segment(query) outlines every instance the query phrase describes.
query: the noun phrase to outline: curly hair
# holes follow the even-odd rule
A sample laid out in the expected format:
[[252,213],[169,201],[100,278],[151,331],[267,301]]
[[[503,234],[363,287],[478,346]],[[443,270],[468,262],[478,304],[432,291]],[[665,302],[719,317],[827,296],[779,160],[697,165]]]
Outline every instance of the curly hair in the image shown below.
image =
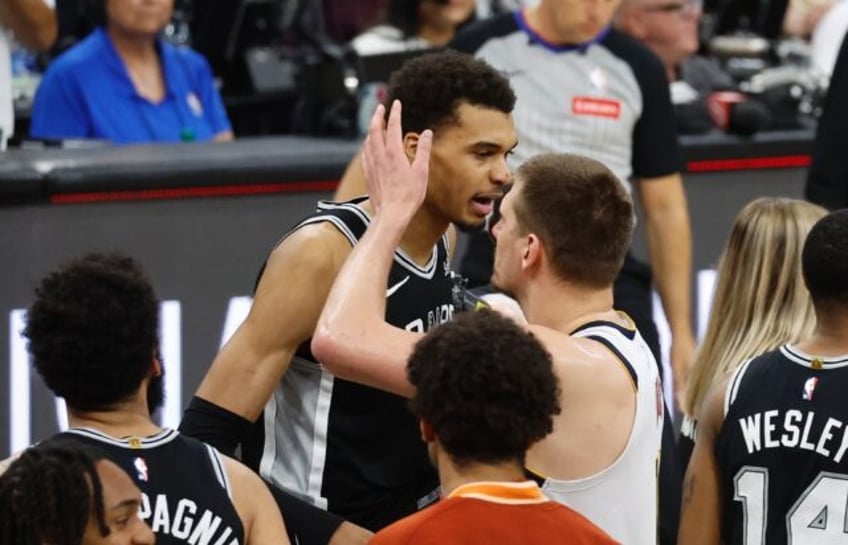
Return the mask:
[[391,75],[387,93],[386,106],[391,105],[394,99],[400,100],[403,106],[401,122],[404,132],[420,133],[426,129],[434,130],[458,122],[456,110],[463,103],[495,110],[508,114],[514,109],[516,97],[507,79],[485,62],[466,54],[450,50],[445,50],[434,53],[424,54],[408,61]]
[[24,451],[0,477],[0,543],[7,545],[43,545],[48,544],[79,545],[82,541],[90,515],[89,509],[93,506],[100,535],[105,536],[111,532],[105,522],[104,513],[102,485],[94,464],[105,457],[98,450],[67,440],[48,440]]
[[519,192],[514,202],[517,222],[523,231],[537,233],[549,255],[553,268],[560,276],[590,287],[605,287],[611,284],[620,270],[631,241],[634,225],[634,212],[631,198],[614,174],[604,164],[589,158],[572,154],[543,154],[532,157],[518,168],[517,177],[521,181]]
[[848,208],[831,212],[817,222],[811,229],[806,239],[802,253],[802,261],[803,277],[815,306],[829,304],[844,305],[848,304],[848,287],[845,282],[848,271]]
[[474,462],[493,463],[514,460],[523,464],[527,449],[552,431],[554,415],[559,414],[559,382],[553,370],[551,357],[536,338],[510,320],[492,311],[482,310],[478,312],[465,313],[431,331],[417,343],[408,363],[408,378],[418,391],[410,404],[414,413],[432,426],[435,434],[455,464],[461,465]]
[[73,261],[44,277],[35,291],[35,300],[28,310],[26,325],[23,334],[28,340],[28,347],[35,368],[55,395],[64,398],[69,406],[81,410],[103,410],[130,397],[149,374],[158,343],[158,303],[151,285],[137,263],[130,257],[119,254],[90,254]]

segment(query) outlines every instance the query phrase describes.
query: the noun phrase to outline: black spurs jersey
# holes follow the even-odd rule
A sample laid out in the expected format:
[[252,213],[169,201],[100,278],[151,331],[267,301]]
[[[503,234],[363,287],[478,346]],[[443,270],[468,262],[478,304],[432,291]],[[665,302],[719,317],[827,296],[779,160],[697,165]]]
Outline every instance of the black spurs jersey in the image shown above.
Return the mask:
[[57,435],[95,446],[127,473],[143,493],[140,517],[148,524],[156,535],[156,545],[206,544],[211,545],[240,545],[244,543],[244,528],[232,502],[230,486],[221,455],[213,448],[171,429],[165,429],[153,436],[114,438],[91,428],[73,428]]
[[848,543],[848,403],[844,400],[848,389],[848,355],[835,358],[815,358],[787,345],[746,362],[731,377],[725,397],[725,419],[716,438],[715,451],[721,474],[724,510],[723,529],[724,543],[732,545],[766,544],[821,545]]
[[[438,498],[438,478],[430,463],[418,426],[405,398],[334,377],[314,360],[308,340],[299,348],[286,374],[264,409],[258,467],[263,477],[327,510],[372,530],[377,530],[422,508]],[[451,319],[454,309],[451,297],[452,282],[449,276],[447,238],[443,237],[433,249],[429,262],[421,268],[398,249],[395,255],[386,290],[386,321],[411,331],[424,332]],[[329,222],[355,245],[366,229],[370,218],[359,205],[364,198],[345,203],[320,202],[317,212],[296,226],[295,230],[307,225]]]

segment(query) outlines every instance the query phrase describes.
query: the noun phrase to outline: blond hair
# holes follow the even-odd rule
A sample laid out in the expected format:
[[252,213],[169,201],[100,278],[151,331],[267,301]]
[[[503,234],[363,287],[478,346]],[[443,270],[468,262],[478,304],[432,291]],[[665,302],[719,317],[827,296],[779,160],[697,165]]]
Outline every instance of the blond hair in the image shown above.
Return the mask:
[[709,388],[748,358],[776,348],[782,344],[796,342],[810,334],[815,324],[815,317],[810,297],[802,279],[801,256],[804,240],[815,222],[826,214],[826,209],[800,200],[783,198],[759,198],[746,205],[737,216],[727,243],[719,261],[716,287],[706,334],[698,350],[682,409],[689,415],[696,416]]

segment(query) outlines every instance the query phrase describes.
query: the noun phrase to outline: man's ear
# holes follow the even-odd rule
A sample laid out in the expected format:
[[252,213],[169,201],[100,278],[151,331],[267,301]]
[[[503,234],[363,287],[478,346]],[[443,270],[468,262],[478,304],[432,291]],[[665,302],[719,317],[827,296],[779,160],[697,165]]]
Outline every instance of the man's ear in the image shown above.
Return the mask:
[[419,138],[419,133],[409,132],[404,134],[403,141],[404,149],[407,157],[411,164],[414,159],[415,155],[417,151],[417,146]]
[[541,261],[544,251],[541,241],[536,234],[531,233],[526,236],[524,246],[521,258],[522,269],[527,270],[538,266]]
[[432,427],[427,421],[422,419],[423,420],[419,420],[419,427],[421,434],[422,440],[426,443],[430,443],[435,442],[436,436]]

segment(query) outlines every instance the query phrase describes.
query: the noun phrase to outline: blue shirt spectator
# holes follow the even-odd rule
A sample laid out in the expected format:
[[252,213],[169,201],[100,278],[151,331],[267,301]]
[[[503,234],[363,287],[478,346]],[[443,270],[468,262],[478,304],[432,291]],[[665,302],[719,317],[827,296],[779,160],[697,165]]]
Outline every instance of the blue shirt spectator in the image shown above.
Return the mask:
[[210,68],[205,59],[191,50],[176,47],[159,38],[154,41],[159,58],[164,86],[164,94],[160,102],[141,95],[132,79],[130,70],[119,53],[108,31],[100,26],[85,39],[55,60],[47,70],[36,94],[32,112],[31,135],[38,138],[99,138],[121,144],[159,142],[199,141],[231,138],[231,127],[220,96],[214,85]]

